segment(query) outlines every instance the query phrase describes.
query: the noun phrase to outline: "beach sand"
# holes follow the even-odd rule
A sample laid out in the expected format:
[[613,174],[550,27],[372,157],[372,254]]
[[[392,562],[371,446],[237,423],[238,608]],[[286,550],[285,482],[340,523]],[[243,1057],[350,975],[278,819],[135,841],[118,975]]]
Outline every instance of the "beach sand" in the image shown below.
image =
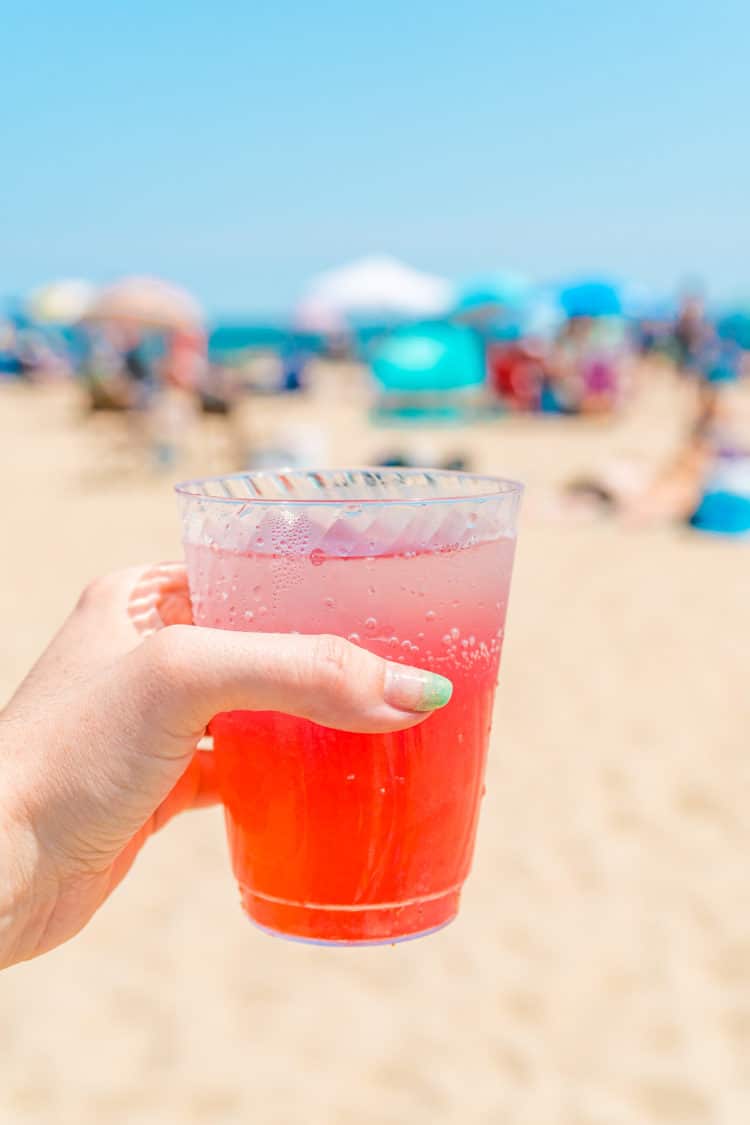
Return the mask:
[[[615,425],[529,418],[424,434],[437,453],[468,449],[477,468],[523,478],[528,485],[475,866],[457,923],[432,938],[392,948],[327,950],[275,941],[254,930],[238,908],[218,809],[185,816],[148,845],[130,876],[83,934],[53,954],[0,976],[0,1123],[10,1125],[294,1125],[739,1125],[750,1120],[750,698],[747,685],[750,548],[669,529],[631,532],[607,523],[579,527],[551,518],[549,491],[564,478],[619,454],[636,453],[655,464],[676,442],[686,403],[666,373],[652,371],[636,405]],[[88,579],[109,568],[180,555],[178,519],[168,480],[139,472],[116,476],[118,431],[112,422],[86,426],[70,388],[4,389],[0,395],[0,468],[4,487],[0,603],[0,698],[5,700]],[[253,432],[324,415],[332,463],[361,463],[404,441],[405,433],[368,428],[356,376],[326,372],[313,399],[293,405],[271,399],[248,408]],[[195,436],[188,469],[222,468],[221,438],[214,429]]]

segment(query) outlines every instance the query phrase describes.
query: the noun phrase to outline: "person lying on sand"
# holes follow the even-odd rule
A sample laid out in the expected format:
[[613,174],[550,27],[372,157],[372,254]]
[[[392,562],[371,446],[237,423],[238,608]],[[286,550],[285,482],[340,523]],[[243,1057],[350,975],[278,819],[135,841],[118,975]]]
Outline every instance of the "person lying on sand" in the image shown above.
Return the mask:
[[734,378],[718,379],[704,383],[700,392],[696,419],[683,445],[669,462],[650,478],[634,466],[614,465],[596,478],[579,478],[568,483],[564,496],[564,508],[567,513],[582,518],[611,513],[632,524],[652,524],[676,521],[685,522],[700,530],[722,534],[739,535],[750,534],[750,401],[747,390]]
[[180,812],[217,802],[212,753],[196,749],[209,720],[221,710],[281,710],[341,730],[379,733],[416,726],[451,695],[444,677],[384,660],[338,637],[239,633],[192,626],[185,568],[178,563],[124,570],[96,580],[84,593],[70,616],[0,716],[0,969],[49,951],[79,932],[124,877],[147,839]]

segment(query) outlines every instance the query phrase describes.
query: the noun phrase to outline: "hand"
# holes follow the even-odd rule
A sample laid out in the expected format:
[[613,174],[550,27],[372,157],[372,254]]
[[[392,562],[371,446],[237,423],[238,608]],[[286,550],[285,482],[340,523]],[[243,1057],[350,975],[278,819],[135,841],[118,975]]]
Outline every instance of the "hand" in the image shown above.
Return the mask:
[[450,697],[450,684],[440,676],[383,660],[337,637],[242,633],[193,627],[184,567],[177,563],[116,572],[93,583],[0,717],[0,968],[40,954],[78,933],[127,872],[147,838],[179,812],[217,801],[212,753],[195,750],[209,720],[221,710],[280,710],[343,730],[383,732],[414,726]]

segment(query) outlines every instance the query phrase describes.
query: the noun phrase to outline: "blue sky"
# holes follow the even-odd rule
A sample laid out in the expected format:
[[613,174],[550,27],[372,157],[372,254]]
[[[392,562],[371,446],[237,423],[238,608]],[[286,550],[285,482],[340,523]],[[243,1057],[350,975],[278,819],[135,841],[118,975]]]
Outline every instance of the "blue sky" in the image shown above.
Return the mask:
[[658,287],[701,276],[715,295],[750,294],[750,174],[748,56],[750,4],[628,0],[628,4],[486,0],[455,5],[432,0],[269,3],[175,0],[40,0],[6,6],[2,19],[0,221],[0,294],[14,293],[54,276],[77,275],[103,280],[122,272],[156,272],[190,285],[213,312],[275,312],[289,306],[311,273],[367,252],[391,252],[418,266],[459,278],[494,268],[511,268],[542,278],[593,270]]

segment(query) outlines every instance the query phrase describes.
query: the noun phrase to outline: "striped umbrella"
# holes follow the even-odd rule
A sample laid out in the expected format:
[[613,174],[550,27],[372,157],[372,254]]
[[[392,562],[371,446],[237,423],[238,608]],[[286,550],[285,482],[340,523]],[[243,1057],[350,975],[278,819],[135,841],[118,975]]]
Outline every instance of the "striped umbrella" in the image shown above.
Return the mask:
[[157,278],[132,276],[124,278],[117,282],[101,289],[86,312],[84,319],[90,322],[109,322],[133,324],[168,331],[194,331],[203,329],[204,319],[201,307],[189,293],[180,287]]

